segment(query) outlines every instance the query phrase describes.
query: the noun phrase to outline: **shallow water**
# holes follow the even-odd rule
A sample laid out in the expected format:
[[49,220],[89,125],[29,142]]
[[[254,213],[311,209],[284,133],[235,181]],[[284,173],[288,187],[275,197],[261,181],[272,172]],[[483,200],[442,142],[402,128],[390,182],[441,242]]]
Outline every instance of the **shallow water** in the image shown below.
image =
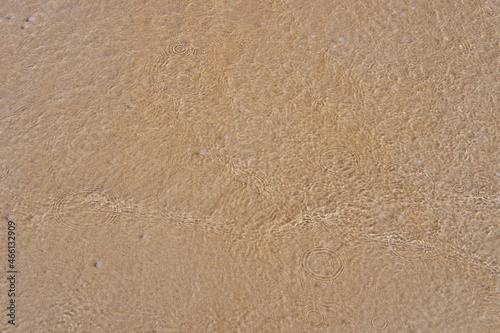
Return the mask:
[[[444,2],[348,1],[123,1],[98,4],[74,1],[37,1],[8,2],[0,6],[0,141],[0,206],[5,224],[0,233],[4,273],[1,284],[2,332],[497,332],[499,325],[499,196],[500,174],[498,95],[498,5],[495,1]],[[8,323],[8,220],[16,224],[16,326]]]

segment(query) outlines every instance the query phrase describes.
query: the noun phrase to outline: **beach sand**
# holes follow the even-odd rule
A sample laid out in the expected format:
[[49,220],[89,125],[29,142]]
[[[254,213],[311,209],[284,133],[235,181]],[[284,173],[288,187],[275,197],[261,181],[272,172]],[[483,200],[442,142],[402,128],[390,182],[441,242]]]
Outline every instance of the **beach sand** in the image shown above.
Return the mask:
[[0,196],[1,328],[1,332],[288,332],[498,332],[500,325],[499,249],[500,121],[498,106],[499,7],[496,1],[235,1],[123,1],[103,2],[27,0],[0,4]]

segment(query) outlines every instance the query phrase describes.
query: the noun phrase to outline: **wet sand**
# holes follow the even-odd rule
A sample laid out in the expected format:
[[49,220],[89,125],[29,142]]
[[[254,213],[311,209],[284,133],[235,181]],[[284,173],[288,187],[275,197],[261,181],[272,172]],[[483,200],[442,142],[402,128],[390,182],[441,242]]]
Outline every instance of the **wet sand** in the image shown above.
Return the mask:
[[[498,111],[498,4],[494,1],[443,2],[357,1],[122,1],[107,3],[37,0],[0,4],[0,205],[3,222],[0,233],[2,332],[498,332],[500,303],[499,258],[500,117]],[[14,299],[15,311],[7,309]]]

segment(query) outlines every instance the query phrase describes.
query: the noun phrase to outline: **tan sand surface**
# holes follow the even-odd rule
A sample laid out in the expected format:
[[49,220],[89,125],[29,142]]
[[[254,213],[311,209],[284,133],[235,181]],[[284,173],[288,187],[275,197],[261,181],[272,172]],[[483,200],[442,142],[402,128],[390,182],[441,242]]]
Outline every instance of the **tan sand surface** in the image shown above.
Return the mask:
[[293,0],[121,0],[117,1],[7,0],[0,3],[0,230],[0,332],[42,333],[90,332],[282,333],[309,332],[409,332],[500,333],[500,218],[499,1]]

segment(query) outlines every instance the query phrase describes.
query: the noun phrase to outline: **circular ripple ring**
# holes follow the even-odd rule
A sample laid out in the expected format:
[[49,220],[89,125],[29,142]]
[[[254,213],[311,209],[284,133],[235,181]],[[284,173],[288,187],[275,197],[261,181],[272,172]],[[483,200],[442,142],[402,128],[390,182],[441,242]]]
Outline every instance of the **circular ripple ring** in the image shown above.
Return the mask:
[[[313,248],[304,252],[302,259],[302,266],[306,273],[312,277],[317,280],[324,281],[329,281],[337,278],[341,276],[345,268],[345,264],[343,258],[339,254],[332,250],[327,248]],[[320,272],[316,269],[312,267],[311,262],[312,260],[317,259],[322,256],[327,258],[327,262],[326,268],[330,268],[332,270],[328,272]]]
[[312,326],[322,326],[324,323],[324,317],[322,313],[316,310],[308,310],[306,314],[306,321]]
[[[81,189],[70,193],[57,199],[53,205],[53,210],[57,221],[62,225],[73,230],[85,232],[96,232],[108,227],[116,222],[119,214],[119,210],[116,198],[110,193],[105,191],[90,189]],[[85,219],[80,220],[71,215],[77,215],[86,214]]]

